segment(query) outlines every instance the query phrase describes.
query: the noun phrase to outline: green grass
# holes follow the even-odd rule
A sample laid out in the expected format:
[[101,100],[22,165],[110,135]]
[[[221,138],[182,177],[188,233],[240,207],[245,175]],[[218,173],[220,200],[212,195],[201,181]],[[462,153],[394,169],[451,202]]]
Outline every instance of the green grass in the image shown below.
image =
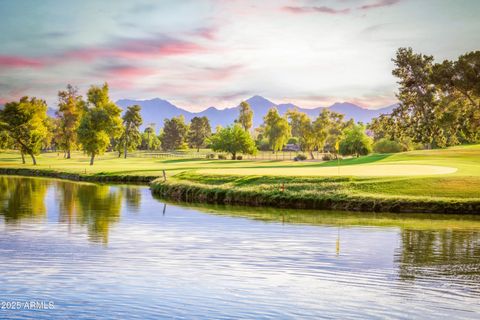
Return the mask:
[[[266,205],[275,204],[276,199],[285,204],[298,202],[332,201],[363,201],[375,199],[386,201],[402,200],[411,203],[418,201],[448,202],[450,203],[480,201],[480,145],[470,145],[434,150],[424,150],[393,154],[375,154],[368,156],[327,162],[317,161],[309,161],[301,162],[268,160],[264,161],[245,160],[241,161],[196,159],[160,159],[140,157],[117,158],[115,154],[107,154],[98,158],[93,166],[88,165],[89,158],[81,153],[74,153],[72,159],[63,159],[62,154],[48,153],[40,155],[36,168],[30,164],[22,165],[19,154],[15,152],[0,152],[0,168],[27,168],[57,172],[73,173],[90,176],[162,176],[162,170],[166,170],[168,176],[167,183],[158,182],[164,193],[167,187],[177,192],[192,192],[199,200],[217,195],[221,198],[231,191],[236,194],[225,198],[243,200],[238,203],[255,202]],[[454,173],[440,174],[432,174],[431,167],[453,168]],[[397,168],[402,168],[403,172],[396,172]]]

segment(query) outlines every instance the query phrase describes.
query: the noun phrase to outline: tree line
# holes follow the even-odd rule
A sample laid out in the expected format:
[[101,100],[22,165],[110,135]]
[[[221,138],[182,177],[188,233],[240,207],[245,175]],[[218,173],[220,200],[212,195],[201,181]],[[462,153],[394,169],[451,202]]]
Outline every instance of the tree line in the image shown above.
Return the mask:
[[25,97],[6,104],[0,112],[0,147],[19,149],[24,164],[27,154],[36,165],[36,156],[44,149],[63,150],[65,159],[71,158],[71,150],[82,150],[90,156],[90,164],[93,165],[95,157],[107,151],[114,151],[125,158],[132,150],[173,150],[191,148],[199,149],[207,147],[216,152],[225,152],[231,154],[232,159],[237,159],[239,154],[254,154],[259,150],[281,151],[286,145],[297,146],[303,152],[314,158],[314,150],[328,154],[326,158],[337,158],[338,154],[360,156],[374,151],[382,153],[396,152],[420,148],[434,148],[466,143],[474,143],[480,141],[480,51],[464,54],[454,61],[447,60],[436,64],[432,56],[414,53],[411,48],[400,48],[393,60],[396,68],[391,72],[399,79],[398,106],[391,113],[374,118],[368,125],[344,119],[344,115],[324,109],[314,119],[294,108],[281,116],[275,106],[269,110],[258,128],[253,128],[253,111],[246,101],[241,102],[238,117],[233,124],[224,128],[219,125],[213,133],[208,117],[194,117],[188,125],[182,115],[164,120],[163,127],[157,136],[154,124],[149,124],[143,132],[139,130],[143,123],[140,105],[129,106],[124,113],[110,98],[108,84],[89,87],[85,99],[71,84],[58,93],[58,109],[54,118],[47,116],[47,103],[42,99]]
[[[33,97],[24,97],[17,101],[6,103],[0,114],[0,134],[3,138],[0,147],[19,149],[24,164],[26,155],[31,157],[33,164],[37,164],[35,156],[43,150],[63,150],[65,158],[70,159],[72,150],[83,150],[89,157],[92,166],[96,156],[101,155],[107,151],[117,151],[119,157],[127,158],[128,152],[136,150],[162,150],[166,151],[189,148],[210,148],[214,151],[230,153],[233,159],[237,159],[239,154],[255,154],[258,149],[266,148],[274,152],[281,150],[287,143],[298,144],[303,151],[309,152],[313,159],[313,150],[327,150],[334,153],[364,154],[369,152],[370,141],[363,131],[363,126],[356,125],[351,121],[343,121],[343,115],[325,110],[319,116],[316,120],[312,120],[305,114],[293,109],[282,117],[275,107],[269,110],[261,126],[252,131],[253,121],[253,111],[247,102],[243,101],[240,105],[239,115],[234,124],[225,128],[218,126],[213,134],[208,117],[194,117],[188,125],[182,115],[165,120],[158,136],[153,123],[148,125],[144,132],[139,131],[143,121],[141,114],[141,107],[137,105],[128,106],[122,116],[122,110],[110,99],[108,83],[101,86],[90,86],[84,99],[72,84],[58,92],[58,109],[54,117],[48,117],[46,101]],[[362,148],[347,146],[341,140],[346,136],[352,137],[355,132],[360,132],[367,144]]]
[[373,133],[374,139],[395,149],[407,150],[413,147],[429,149],[471,143],[476,143],[480,141],[480,51],[471,52],[461,55],[456,61],[446,60],[436,64],[433,56],[416,53],[410,48],[400,48],[393,60],[395,68],[391,73],[398,78],[399,90],[396,96],[400,102],[399,106],[390,114],[382,115],[371,122],[368,127]]

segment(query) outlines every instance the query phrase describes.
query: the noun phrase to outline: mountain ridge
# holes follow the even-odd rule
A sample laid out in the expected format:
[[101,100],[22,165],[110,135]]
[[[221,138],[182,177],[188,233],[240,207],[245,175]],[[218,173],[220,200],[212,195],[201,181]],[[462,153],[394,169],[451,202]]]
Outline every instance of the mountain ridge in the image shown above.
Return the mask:
[[[140,105],[142,109],[141,113],[144,120],[143,128],[150,124],[154,123],[157,128],[163,127],[163,119],[183,115],[188,123],[195,116],[201,117],[204,116],[209,117],[212,129],[219,125],[224,126],[231,125],[238,116],[239,110],[239,105],[222,109],[211,106],[199,112],[192,112],[173,104],[167,100],[158,98],[141,100],[131,99],[121,99],[116,102],[124,111],[128,106],[136,104]],[[291,103],[283,103],[277,104],[259,95],[255,95],[246,100],[250,105],[254,114],[253,125],[257,128],[263,121],[263,117],[271,107],[276,107],[282,116],[289,108],[297,108],[300,112],[304,112],[311,117],[316,117],[325,108],[329,110],[344,114],[347,120],[352,119],[357,122],[367,123],[373,118],[383,114],[389,114],[398,104],[391,105],[377,109],[372,109],[364,108],[349,102],[337,102],[328,107],[303,108]]]

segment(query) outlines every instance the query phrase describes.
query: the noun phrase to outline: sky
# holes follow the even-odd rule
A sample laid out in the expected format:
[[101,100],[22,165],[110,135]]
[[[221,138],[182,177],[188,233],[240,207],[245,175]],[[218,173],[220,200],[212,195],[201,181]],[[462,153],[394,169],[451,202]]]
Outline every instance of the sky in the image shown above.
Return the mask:
[[417,52],[432,55],[438,60],[453,59],[466,52],[480,49],[480,1],[474,0],[253,0],[100,1],[92,0],[52,1],[0,0],[0,104],[28,95],[44,98],[51,107],[56,107],[58,91],[72,83],[84,94],[90,85],[108,82],[112,99],[148,99],[159,97],[191,111],[199,111],[211,106],[221,108],[234,106],[253,95],[261,95],[277,103],[290,102],[303,107],[327,106],[335,102],[352,102],[368,108],[378,108],[395,103],[396,80],[391,74],[393,67],[392,59],[398,47],[411,47]]

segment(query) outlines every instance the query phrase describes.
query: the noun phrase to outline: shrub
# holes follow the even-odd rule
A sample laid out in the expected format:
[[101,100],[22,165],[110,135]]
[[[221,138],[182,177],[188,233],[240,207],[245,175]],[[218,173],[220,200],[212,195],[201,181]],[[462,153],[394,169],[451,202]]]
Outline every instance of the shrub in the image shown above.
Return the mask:
[[322,158],[323,161],[328,161],[336,159],[334,155],[330,153],[327,153],[323,155]]
[[287,143],[288,144],[295,144],[295,145],[299,144],[299,139],[296,137],[290,137]]
[[400,152],[404,149],[403,148],[401,144],[395,141],[390,140],[385,138],[383,138],[379,140],[374,144],[373,149],[376,153],[396,153]]
[[236,157],[236,160],[241,160],[244,158],[240,155]]
[[215,154],[211,153],[209,154],[207,154],[206,157],[208,159],[215,159]]
[[226,160],[226,156],[222,154],[219,154],[218,157],[218,159],[222,160]]
[[307,157],[303,154],[298,154],[294,159],[294,161],[303,161],[307,159]]
[[257,149],[261,150],[262,151],[268,151],[270,150],[270,146],[268,141],[267,139],[263,139],[261,140],[257,140],[256,143]]

